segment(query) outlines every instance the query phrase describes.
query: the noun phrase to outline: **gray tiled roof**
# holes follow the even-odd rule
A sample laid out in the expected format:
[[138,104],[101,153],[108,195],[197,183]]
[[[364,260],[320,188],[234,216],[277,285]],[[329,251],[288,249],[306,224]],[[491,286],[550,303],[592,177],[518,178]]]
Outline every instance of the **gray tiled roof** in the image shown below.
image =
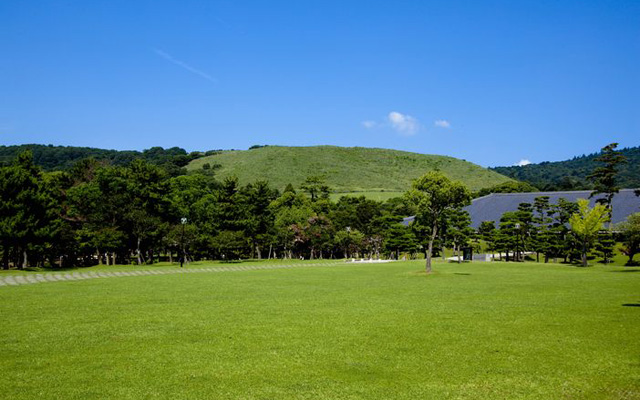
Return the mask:
[[[536,197],[548,196],[551,204],[557,204],[559,198],[574,202],[580,198],[589,199],[591,191],[581,191],[545,192],[517,193],[495,193],[472,200],[472,204],[465,208],[469,213],[472,222],[471,227],[478,228],[483,221],[499,221],[503,213],[509,211],[516,211],[520,203],[533,203]],[[629,215],[640,211],[640,197],[636,196],[633,189],[621,189],[619,193],[614,196],[612,205],[613,209],[612,221],[614,224],[625,220]],[[602,198],[601,194],[590,199],[590,205],[593,207],[597,199]],[[403,219],[403,224],[407,225],[413,220],[413,216]]]

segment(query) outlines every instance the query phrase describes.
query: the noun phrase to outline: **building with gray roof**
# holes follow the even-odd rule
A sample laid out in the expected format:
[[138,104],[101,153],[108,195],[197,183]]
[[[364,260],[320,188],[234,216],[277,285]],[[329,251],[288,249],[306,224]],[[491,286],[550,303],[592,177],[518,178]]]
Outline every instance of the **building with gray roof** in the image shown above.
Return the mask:
[[[508,211],[517,211],[519,204],[524,203],[528,203],[533,204],[536,197],[548,196],[550,204],[558,204],[558,199],[563,198],[568,201],[575,202],[579,199],[589,199],[591,208],[595,205],[596,201],[604,197],[603,195],[597,195],[590,199],[589,198],[591,191],[587,190],[581,191],[541,192],[519,193],[495,193],[472,200],[472,204],[464,209],[469,212],[471,220],[471,227],[478,228],[483,221],[492,221],[499,222],[502,214]],[[636,196],[634,189],[622,189],[613,197],[612,204],[613,212],[611,221],[615,224],[624,221],[631,214],[640,212],[640,197]],[[414,217],[408,217],[403,219],[403,224],[408,225],[413,221]]]

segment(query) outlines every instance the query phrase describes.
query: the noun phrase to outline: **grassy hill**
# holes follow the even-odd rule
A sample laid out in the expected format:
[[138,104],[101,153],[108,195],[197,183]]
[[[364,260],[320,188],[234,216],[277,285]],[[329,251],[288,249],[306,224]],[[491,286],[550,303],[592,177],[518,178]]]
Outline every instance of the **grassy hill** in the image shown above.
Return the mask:
[[242,184],[258,180],[267,180],[275,187],[282,189],[289,183],[297,187],[310,175],[324,175],[331,188],[337,192],[365,192],[369,196],[384,192],[386,197],[392,192],[403,192],[409,188],[412,180],[431,170],[438,168],[451,179],[463,181],[472,191],[509,181],[509,178],[466,161],[446,156],[420,154],[395,150],[355,147],[350,148],[330,146],[296,147],[268,146],[244,151],[227,151],[194,160],[186,167],[190,170],[201,169],[204,164],[221,165],[216,170],[216,177],[223,178],[236,175]]

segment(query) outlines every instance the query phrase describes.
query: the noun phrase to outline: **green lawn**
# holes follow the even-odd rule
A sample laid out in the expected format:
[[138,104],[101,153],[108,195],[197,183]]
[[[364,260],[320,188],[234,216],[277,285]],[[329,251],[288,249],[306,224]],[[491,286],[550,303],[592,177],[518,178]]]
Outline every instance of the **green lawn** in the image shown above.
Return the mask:
[[400,263],[127,277],[0,287],[0,315],[2,322],[0,338],[0,397],[10,399],[105,399],[398,399],[465,398],[479,399],[640,398],[640,268],[602,267],[583,268],[559,265],[488,263],[435,265],[435,275],[423,275],[421,261]]

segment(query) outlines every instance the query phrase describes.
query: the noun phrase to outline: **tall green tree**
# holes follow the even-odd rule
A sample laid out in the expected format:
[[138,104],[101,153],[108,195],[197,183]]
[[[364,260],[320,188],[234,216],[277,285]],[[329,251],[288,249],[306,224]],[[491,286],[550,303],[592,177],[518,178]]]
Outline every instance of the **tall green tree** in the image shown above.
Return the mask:
[[259,181],[247,185],[244,190],[248,209],[247,222],[247,234],[251,241],[253,251],[258,259],[262,259],[262,251],[265,245],[271,242],[271,237],[273,233],[272,227],[275,218],[271,208],[269,207],[271,203],[277,196],[277,192],[271,189],[266,181]]
[[550,226],[552,222],[551,213],[551,206],[549,200],[549,196],[539,196],[534,199],[533,208],[534,212],[533,221],[536,227],[533,239],[533,248],[536,252],[536,261],[539,262],[539,254],[542,253],[545,255],[545,262],[548,262],[549,257],[550,231]]
[[626,158],[617,150],[618,143],[612,143],[602,148],[601,155],[594,160],[602,164],[598,167],[587,177],[594,185],[594,189],[590,197],[600,194],[605,194],[604,198],[598,200],[598,202],[606,206],[610,215],[612,210],[612,200],[615,194],[619,192],[619,188],[616,181],[619,169],[619,167],[627,162]]
[[599,234],[595,242],[595,253],[600,257],[602,257],[602,262],[605,264],[612,262],[612,256],[613,258],[616,243],[614,233],[611,229],[603,229]]
[[293,254],[294,248],[299,248],[301,243],[307,241],[302,228],[311,217],[315,215],[310,199],[303,194],[297,194],[293,191],[284,191],[282,195],[273,201],[269,206],[274,216],[274,231],[282,253],[285,257],[292,258]]
[[587,266],[587,257],[589,252],[598,236],[598,233],[604,228],[604,223],[608,221],[609,217],[608,211],[605,205],[601,204],[596,204],[594,208],[590,209],[588,200],[584,199],[578,199],[578,212],[572,215],[569,221],[573,234],[577,237],[581,246],[581,258],[583,266]]
[[470,204],[471,194],[464,184],[454,181],[452,181],[439,171],[430,171],[413,182],[412,189],[405,193],[405,198],[417,209],[416,219],[421,225],[429,227],[430,231],[428,238],[428,243],[425,269],[427,273],[431,273],[432,269],[432,258],[434,241],[438,238],[438,228],[442,222],[441,220],[447,211],[458,209]]
[[23,268],[29,266],[29,253],[42,252],[44,246],[51,242],[56,233],[60,222],[56,212],[54,200],[44,183],[41,169],[34,164],[32,155],[29,150],[19,155],[13,163],[0,169],[0,232],[0,243],[3,253],[3,268],[9,268],[9,260],[13,258],[14,264]]
[[521,261],[524,261],[524,253],[530,250],[534,241],[534,239],[537,233],[537,227],[534,223],[533,209],[533,205],[529,203],[520,203],[516,212],[516,216],[517,220],[515,228],[516,228],[515,232],[517,236],[517,241],[516,243],[517,247],[516,258]]
[[569,223],[571,216],[578,212],[578,204],[574,202],[568,201],[563,198],[559,198],[557,204],[551,206],[551,213],[553,221],[549,230],[549,235],[548,250],[552,258],[562,257],[564,262],[567,262],[570,255],[574,250],[574,238],[571,234]]
[[391,258],[399,259],[400,253],[403,252],[407,252],[411,253],[415,252],[418,247],[418,240],[415,235],[414,231],[411,227],[405,226],[399,223],[396,223],[389,227],[388,233],[384,242],[384,249],[392,256]]
[[494,221],[483,221],[478,229],[478,234],[485,244],[486,250],[492,253],[492,261],[495,257],[496,243],[496,229]]
[[499,225],[499,229],[496,234],[496,249],[497,251],[506,253],[506,261],[510,261],[510,254],[513,250],[513,259],[517,261],[517,255],[520,241],[519,239],[520,235],[518,226],[519,220],[517,212],[513,211],[504,212],[501,217]]
[[622,239],[623,246],[622,252],[629,258],[625,265],[630,266],[634,265],[634,255],[640,252],[640,213],[636,213],[629,216],[626,221],[619,223],[615,228],[620,232]]
[[460,209],[454,209],[446,212],[446,221],[449,221],[448,226],[447,239],[453,250],[454,254],[457,258],[457,262],[461,264],[461,256],[460,252],[461,248],[467,245],[473,236],[474,232],[470,226],[471,222],[468,211]]

